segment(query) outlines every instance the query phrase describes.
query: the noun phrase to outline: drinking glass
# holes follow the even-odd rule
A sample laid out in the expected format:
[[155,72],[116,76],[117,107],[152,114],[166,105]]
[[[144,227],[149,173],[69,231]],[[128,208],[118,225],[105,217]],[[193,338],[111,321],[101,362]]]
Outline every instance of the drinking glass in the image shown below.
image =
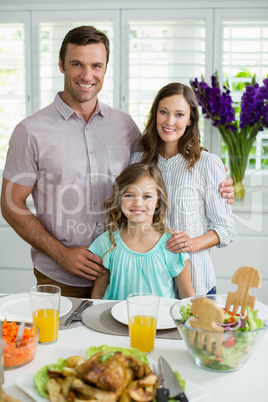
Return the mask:
[[128,322],[130,341],[130,345],[132,348],[136,348],[145,353],[149,353],[153,351],[157,325],[157,319],[159,307],[160,298],[156,295],[148,293],[135,293],[127,296],[127,300]]
[[30,288],[29,293],[31,302],[33,322],[39,327],[39,343],[49,344],[56,342],[58,338],[59,320],[60,302],[61,290],[58,286],[50,285],[40,285]]

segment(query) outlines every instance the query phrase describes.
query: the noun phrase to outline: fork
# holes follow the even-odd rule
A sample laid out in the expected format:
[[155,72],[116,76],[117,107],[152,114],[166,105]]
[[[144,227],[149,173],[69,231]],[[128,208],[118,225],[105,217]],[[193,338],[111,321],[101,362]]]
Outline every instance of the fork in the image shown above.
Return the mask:
[[233,313],[237,314],[239,307],[241,307],[241,314],[245,315],[246,305],[250,306],[253,311],[257,298],[249,294],[250,289],[254,287],[260,288],[262,279],[260,274],[255,268],[251,267],[243,266],[237,270],[234,274],[232,278],[232,283],[238,284],[238,288],[236,292],[229,292],[227,298],[225,308],[229,311],[231,310],[231,306],[233,306]]
[[195,345],[195,339],[197,332],[197,338],[198,348],[202,350],[206,346],[207,351],[212,354],[213,345],[213,341],[216,340],[215,345],[215,349],[214,353],[218,356],[221,356],[222,352],[222,337],[224,329],[216,323],[222,323],[224,320],[224,312],[222,308],[218,303],[211,299],[203,297],[200,298],[196,299],[192,302],[191,310],[192,314],[198,317],[191,316],[190,321],[190,326],[195,328],[198,330],[190,330],[189,335],[189,339],[190,345]]

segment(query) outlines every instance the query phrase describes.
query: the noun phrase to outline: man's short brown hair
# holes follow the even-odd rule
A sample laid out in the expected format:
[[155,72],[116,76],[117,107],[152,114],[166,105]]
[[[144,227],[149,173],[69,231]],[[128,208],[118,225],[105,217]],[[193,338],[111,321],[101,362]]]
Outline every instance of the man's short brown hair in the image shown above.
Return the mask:
[[103,43],[105,47],[106,51],[106,68],[108,64],[110,49],[110,45],[108,37],[102,32],[98,30],[93,26],[81,26],[73,29],[68,32],[65,37],[63,41],[59,52],[59,56],[61,60],[63,69],[64,69],[64,66],[67,46],[69,43],[72,44],[80,45],[84,46],[90,44]]

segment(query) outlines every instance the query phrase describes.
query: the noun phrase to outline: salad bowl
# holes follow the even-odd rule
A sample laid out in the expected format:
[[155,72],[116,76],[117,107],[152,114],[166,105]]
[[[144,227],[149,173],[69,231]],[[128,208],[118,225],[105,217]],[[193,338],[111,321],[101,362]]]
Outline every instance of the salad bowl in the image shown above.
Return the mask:
[[[218,294],[198,297],[192,297],[180,300],[171,307],[170,312],[175,324],[181,335],[187,347],[189,352],[197,366],[209,370],[219,372],[228,372],[237,370],[241,368],[252,354],[263,338],[268,327],[268,306],[260,302],[256,302],[253,312],[248,306],[245,315],[239,313],[235,314],[224,310],[224,322],[215,324],[222,328],[220,333],[212,331],[208,331],[191,325],[191,305],[196,299],[205,298],[215,301],[218,305],[224,309],[228,295],[216,295]],[[203,339],[203,345],[200,346],[199,339]],[[212,347],[208,347],[208,341],[210,344],[212,338]],[[220,348],[215,348],[216,342],[218,346],[220,340]]]

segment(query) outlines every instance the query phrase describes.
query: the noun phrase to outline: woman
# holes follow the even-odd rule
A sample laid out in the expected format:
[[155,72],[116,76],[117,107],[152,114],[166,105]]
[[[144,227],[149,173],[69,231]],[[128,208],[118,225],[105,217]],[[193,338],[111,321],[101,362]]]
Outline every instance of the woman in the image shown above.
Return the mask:
[[225,247],[234,240],[236,233],[231,208],[221,196],[218,190],[220,184],[225,178],[225,170],[221,160],[218,156],[208,153],[200,144],[200,134],[198,124],[199,119],[198,106],[193,91],[188,87],[179,83],[171,83],[162,88],[157,94],[150,109],[148,122],[141,140],[143,152],[135,153],[131,156],[130,163],[140,162],[154,164],[161,170],[168,194],[170,212],[165,222],[167,227],[178,231],[167,243],[168,249],[174,252],[190,252],[190,265],[192,282],[197,296],[216,292],[216,279],[214,269],[210,255],[210,248],[214,246]]

